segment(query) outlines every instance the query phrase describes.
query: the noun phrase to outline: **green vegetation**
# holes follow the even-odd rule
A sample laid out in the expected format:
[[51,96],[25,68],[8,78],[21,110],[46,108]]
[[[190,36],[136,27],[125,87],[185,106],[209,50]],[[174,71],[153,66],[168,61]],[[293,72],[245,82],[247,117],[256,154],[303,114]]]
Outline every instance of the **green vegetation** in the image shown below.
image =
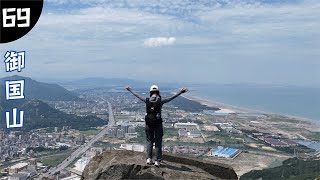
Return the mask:
[[210,135],[207,137],[208,139],[213,138],[218,140],[222,143],[231,144],[241,144],[242,142],[242,140],[239,140],[244,138],[247,136],[240,134],[230,134],[222,132],[206,132],[203,134]]
[[86,136],[89,136],[98,134],[100,131],[98,129],[94,128],[89,128],[86,130],[81,130],[80,133]]
[[289,131],[297,131],[295,132],[299,131],[303,131],[302,132],[307,130],[303,128],[301,128],[289,127],[281,125],[282,126],[277,127],[283,130],[291,132]]
[[5,94],[4,91],[5,90],[4,85],[4,81],[7,80],[25,79],[25,83],[27,86],[27,91],[25,91],[25,96],[27,100],[36,99],[44,101],[77,101],[82,100],[73,92],[69,91],[62,87],[56,84],[51,84],[39,82],[36,81],[26,77],[16,76],[17,75],[13,76],[7,77],[1,79],[0,84],[0,96],[2,96]]
[[219,108],[215,108],[206,106],[207,105],[202,105],[202,104],[196,101],[193,101],[183,97],[180,96],[175,99],[175,100],[168,103],[179,108],[180,109],[190,112],[200,112],[204,110],[219,110]]
[[310,133],[305,135],[306,137],[312,140],[320,141],[320,132],[310,132]]
[[[27,154],[30,150],[34,150],[32,151],[36,153],[43,152],[57,151],[57,149],[53,149],[44,147],[42,146],[38,147],[28,147],[26,150]],[[58,149],[60,151],[68,150],[69,147],[67,146],[60,146]]]
[[163,138],[172,138],[174,136],[179,136],[178,131],[178,129],[172,128],[164,128],[164,134]]
[[[238,144],[242,142],[241,140],[235,138],[242,138],[246,137],[245,135],[237,134],[232,134],[232,135],[222,132],[204,132],[208,135],[210,135],[209,138],[214,138],[221,141],[221,143],[213,141],[209,141],[205,143],[184,142],[179,141],[179,137],[178,131],[178,130],[173,128],[164,128],[164,134],[163,138],[171,138],[177,135],[178,139],[178,141],[170,141],[164,142],[164,145],[169,146],[177,146],[181,145],[186,146],[197,146],[210,147],[218,145],[222,145],[223,143],[230,144]],[[135,142],[143,144],[146,142],[145,129],[144,127],[137,127],[136,130],[138,133],[138,138],[134,138],[129,141],[134,142]]]
[[[23,109],[25,112],[25,118],[23,131],[29,131],[35,129],[51,127],[58,127],[59,129],[65,126],[69,126],[74,129],[81,130],[86,130],[91,127],[95,127],[105,125],[107,122],[95,116],[90,115],[86,116],[78,116],[71,114],[67,114],[51,107],[47,104],[41,101],[37,100],[32,100],[28,101],[24,100],[20,101],[8,101],[0,100],[0,113],[5,114],[4,112],[5,110],[14,108]],[[5,127],[5,121],[0,121],[0,127]]]
[[202,143],[188,142],[184,142],[177,140],[179,141],[171,141],[163,142],[164,146],[171,146],[169,147],[178,146],[191,146],[206,147],[210,148],[212,147],[212,143],[211,145],[207,143]]
[[272,118],[268,121],[278,122],[282,122],[295,123],[300,123],[301,121],[293,119],[289,119],[283,118],[284,119],[276,118]]
[[42,158],[41,157],[41,161],[44,165],[51,166],[57,166],[59,164],[69,156],[70,156],[71,152],[69,151],[64,151],[64,152],[57,154],[52,155]]
[[296,180],[305,179],[314,179],[320,175],[320,160],[307,160],[307,161],[296,159],[298,158],[292,158],[283,162],[283,165],[278,167],[268,169],[251,171],[247,173],[240,177],[241,180],[253,180],[261,178],[262,179],[271,179],[269,180],[286,179]]
[[[3,112],[13,108],[17,108],[19,110],[24,110],[25,114],[24,126],[23,131],[29,131],[35,129],[51,127],[57,127],[61,128],[64,126],[68,126],[72,128],[80,130],[84,128],[92,127],[101,126],[107,123],[107,122],[95,116],[90,115],[86,116],[78,116],[62,112],[51,107],[47,104],[41,101],[82,101],[74,92],[71,92],[58,85],[54,84],[50,84],[38,82],[28,78],[17,76],[9,76],[11,77],[2,78],[0,82],[0,114],[6,114]],[[26,99],[17,101],[5,101],[4,94],[4,80],[8,80],[11,79],[25,79],[25,82],[28,86],[28,91],[25,92]],[[5,121],[0,121],[0,127],[5,127]],[[52,129],[47,129],[49,132],[54,130]]]
[[80,157],[78,157],[74,159],[67,167],[68,168],[76,167],[73,165],[80,159],[82,158]]
[[106,147],[110,147],[114,145],[108,142],[107,142],[98,141],[94,143],[93,146],[96,147],[103,147],[101,148]]
[[26,150],[27,154],[30,150],[33,150],[36,154],[38,152],[51,151],[55,151],[53,149],[47,148],[40,146],[42,147],[28,147]]
[[291,154],[292,156],[294,153],[294,151],[295,147],[274,147],[276,150]]

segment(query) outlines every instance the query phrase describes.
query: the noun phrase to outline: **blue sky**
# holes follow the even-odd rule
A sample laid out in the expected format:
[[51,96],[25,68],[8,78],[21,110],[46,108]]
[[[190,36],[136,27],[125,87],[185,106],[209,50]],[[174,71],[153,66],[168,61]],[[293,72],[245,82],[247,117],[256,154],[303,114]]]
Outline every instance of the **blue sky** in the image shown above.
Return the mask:
[[165,82],[228,83],[290,84],[320,86],[320,11],[320,0],[285,0],[281,1],[271,0],[183,0],[170,1],[150,0],[52,0],[45,0],[45,7],[42,15],[36,27],[26,36],[16,42],[0,45],[0,55],[3,56],[5,50],[27,50],[26,68],[21,75],[29,76],[40,79],[78,79],[88,77],[125,77],[142,80],[154,79]]

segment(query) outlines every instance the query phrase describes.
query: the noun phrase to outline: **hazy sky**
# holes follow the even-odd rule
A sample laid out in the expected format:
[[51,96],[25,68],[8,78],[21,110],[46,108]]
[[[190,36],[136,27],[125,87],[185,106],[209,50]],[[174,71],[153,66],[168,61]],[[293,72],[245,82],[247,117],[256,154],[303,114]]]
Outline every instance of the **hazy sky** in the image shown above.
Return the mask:
[[[85,77],[125,77],[142,80],[155,79],[162,81],[234,83],[246,83],[312,85],[320,86],[320,0],[184,0],[113,0],[45,0],[45,9],[36,27],[26,36],[16,42],[0,45],[0,58],[6,50],[27,50],[26,66],[21,75],[29,76],[40,79],[77,79]],[[11,75],[4,72],[2,65],[2,76]]]

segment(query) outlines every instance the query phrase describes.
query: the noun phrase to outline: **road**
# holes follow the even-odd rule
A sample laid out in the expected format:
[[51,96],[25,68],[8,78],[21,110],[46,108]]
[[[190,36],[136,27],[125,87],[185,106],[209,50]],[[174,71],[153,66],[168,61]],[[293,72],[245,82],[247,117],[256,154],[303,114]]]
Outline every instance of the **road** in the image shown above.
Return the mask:
[[42,179],[42,177],[47,177],[50,175],[52,175],[62,170],[67,168],[70,164],[88,150],[92,145],[93,144],[101,138],[107,133],[108,127],[115,125],[115,120],[111,104],[110,102],[107,102],[108,104],[109,118],[108,125],[95,136],[87,143],[81,146],[76,150],[67,158],[61,163],[54,168],[49,170],[47,173],[42,176],[36,179]]
[[109,115],[108,126],[110,127],[111,126],[115,126],[116,125],[114,116],[111,104],[110,102],[106,102],[108,103],[108,109]]

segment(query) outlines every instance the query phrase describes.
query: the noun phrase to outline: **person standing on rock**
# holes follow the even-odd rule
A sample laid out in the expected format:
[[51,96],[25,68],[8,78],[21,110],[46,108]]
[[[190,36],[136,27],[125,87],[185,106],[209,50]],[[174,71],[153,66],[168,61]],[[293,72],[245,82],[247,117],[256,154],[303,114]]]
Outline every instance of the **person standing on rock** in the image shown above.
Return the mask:
[[163,127],[162,122],[161,111],[163,104],[170,102],[172,100],[182,94],[187,92],[189,90],[186,88],[182,88],[179,93],[176,94],[171,97],[166,98],[162,98],[160,94],[160,92],[158,86],[154,85],[153,84],[150,88],[150,97],[141,97],[140,95],[133,91],[131,87],[126,87],[126,89],[146,104],[146,109],[145,124],[146,122],[145,129],[147,145],[147,164],[152,164],[152,156],[153,144],[155,144],[155,153],[156,159],[154,165],[159,167],[162,159],[162,145]]

